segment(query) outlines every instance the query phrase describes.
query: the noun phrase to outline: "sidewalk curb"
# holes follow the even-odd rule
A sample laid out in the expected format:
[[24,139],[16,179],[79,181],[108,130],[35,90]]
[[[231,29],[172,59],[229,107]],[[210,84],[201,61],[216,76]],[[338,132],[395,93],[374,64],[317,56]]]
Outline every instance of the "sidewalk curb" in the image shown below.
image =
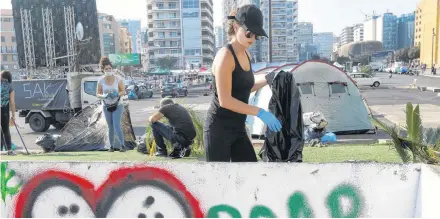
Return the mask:
[[[45,152],[42,150],[28,150],[31,155],[38,154],[42,154]],[[19,150],[15,150],[15,153],[18,154],[23,155],[27,155],[27,153],[25,149],[21,149]],[[7,156],[7,151],[1,151],[0,155],[3,156]]]

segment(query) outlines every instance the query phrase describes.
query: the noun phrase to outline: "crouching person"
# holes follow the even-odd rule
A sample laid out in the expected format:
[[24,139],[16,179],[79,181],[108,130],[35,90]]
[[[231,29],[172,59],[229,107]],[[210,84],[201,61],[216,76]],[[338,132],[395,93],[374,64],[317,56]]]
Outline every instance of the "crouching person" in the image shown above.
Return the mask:
[[[180,158],[189,156],[191,151],[190,146],[196,136],[196,131],[189,112],[182,106],[174,102],[168,98],[163,98],[160,103],[160,107],[159,111],[151,116],[149,120],[157,148],[156,156],[167,156],[167,149],[164,140],[164,138],[173,144],[173,151],[168,155],[173,158]],[[163,117],[167,118],[170,125],[164,124],[158,121]]]

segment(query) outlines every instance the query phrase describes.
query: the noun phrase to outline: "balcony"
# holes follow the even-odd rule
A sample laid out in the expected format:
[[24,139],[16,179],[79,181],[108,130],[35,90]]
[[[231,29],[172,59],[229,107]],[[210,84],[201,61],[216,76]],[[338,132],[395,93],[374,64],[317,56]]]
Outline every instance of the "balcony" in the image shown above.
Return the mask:
[[200,0],[201,3],[204,4],[214,5],[212,0]]
[[166,29],[175,30],[179,30],[182,28],[179,26],[161,26],[157,27],[149,27],[149,31],[162,30],[168,30]]
[[207,26],[202,26],[202,31],[206,31],[213,35],[214,36],[215,35],[212,26],[211,28]]
[[161,8],[154,6],[151,10],[148,11],[151,12],[149,11],[154,12],[171,11],[180,11],[180,8],[178,7],[168,8],[170,7],[159,7]]
[[205,21],[203,22],[208,22],[212,24],[213,22],[213,21],[212,17],[208,16],[203,16],[203,13],[201,17],[202,22]]
[[207,44],[203,44],[202,47],[204,50],[206,49],[211,51],[214,52],[214,46],[212,45]]
[[202,13],[206,13],[210,15],[209,16],[213,17],[213,13],[212,8],[206,7],[202,7],[201,10]]

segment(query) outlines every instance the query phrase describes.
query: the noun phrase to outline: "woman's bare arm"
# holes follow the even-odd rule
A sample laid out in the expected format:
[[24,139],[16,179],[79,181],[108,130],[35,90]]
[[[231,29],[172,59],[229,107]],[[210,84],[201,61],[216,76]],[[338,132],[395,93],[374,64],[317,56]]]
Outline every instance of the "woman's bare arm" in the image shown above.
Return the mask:
[[102,86],[98,81],[97,88],[97,92],[96,96],[99,98],[104,99],[103,91]]
[[120,80],[118,86],[119,92],[118,92],[121,97],[125,95],[126,94],[125,85],[123,81],[124,80]]
[[252,106],[238,100],[231,95],[232,89],[232,73],[235,67],[234,59],[231,52],[227,49],[223,47],[218,53],[214,61],[213,69],[214,75],[216,79],[216,84],[220,106],[226,109],[239,113],[248,115],[252,115],[256,116],[260,110],[258,107]]
[[265,86],[268,84],[264,74],[259,74],[261,75],[255,75],[255,83],[253,87],[252,88],[251,92],[252,92],[256,91]]
[[13,118],[15,118],[16,107],[15,102],[15,91],[12,91],[10,94],[10,101],[9,101],[11,116]]

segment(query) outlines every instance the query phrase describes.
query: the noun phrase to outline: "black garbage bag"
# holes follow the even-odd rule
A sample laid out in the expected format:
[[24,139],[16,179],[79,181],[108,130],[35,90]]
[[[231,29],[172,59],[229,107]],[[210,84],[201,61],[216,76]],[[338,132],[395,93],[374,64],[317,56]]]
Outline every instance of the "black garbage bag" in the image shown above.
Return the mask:
[[54,151],[55,147],[55,144],[56,140],[61,136],[57,135],[53,135],[49,133],[47,133],[42,136],[38,137],[36,140],[36,144],[42,148],[45,153]]
[[292,74],[281,70],[274,78],[271,85],[272,95],[268,108],[280,121],[282,125],[282,130],[278,134],[267,129],[265,135],[265,141],[259,155],[265,162],[302,162],[302,153],[304,145],[304,129],[302,108],[299,89]]
[[146,138],[147,134],[145,134],[141,137],[142,141],[138,146],[137,148],[137,152],[145,154],[149,154],[149,149],[151,146],[150,144],[147,148],[147,140]]

